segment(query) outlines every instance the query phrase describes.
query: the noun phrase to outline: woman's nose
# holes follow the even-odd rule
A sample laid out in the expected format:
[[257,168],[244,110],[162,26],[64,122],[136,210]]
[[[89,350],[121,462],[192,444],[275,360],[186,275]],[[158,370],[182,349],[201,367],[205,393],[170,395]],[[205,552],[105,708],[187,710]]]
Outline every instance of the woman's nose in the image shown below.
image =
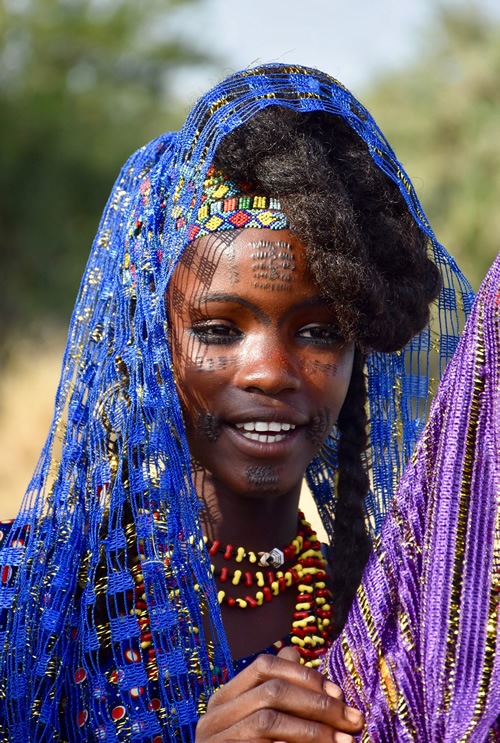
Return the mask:
[[240,387],[249,391],[256,391],[266,394],[277,394],[286,390],[297,390],[300,386],[300,374],[299,359],[292,349],[286,347],[285,343],[265,335],[263,337],[251,339],[246,347],[238,370],[237,383]]

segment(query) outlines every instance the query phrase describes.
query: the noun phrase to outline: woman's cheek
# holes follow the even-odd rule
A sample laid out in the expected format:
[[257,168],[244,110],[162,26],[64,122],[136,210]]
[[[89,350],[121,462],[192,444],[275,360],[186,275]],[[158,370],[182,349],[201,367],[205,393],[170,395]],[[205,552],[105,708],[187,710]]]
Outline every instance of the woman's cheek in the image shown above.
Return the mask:
[[308,429],[307,437],[313,446],[319,448],[326,439],[336,420],[337,415],[337,411],[328,407],[324,407],[316,416],[314,416]]

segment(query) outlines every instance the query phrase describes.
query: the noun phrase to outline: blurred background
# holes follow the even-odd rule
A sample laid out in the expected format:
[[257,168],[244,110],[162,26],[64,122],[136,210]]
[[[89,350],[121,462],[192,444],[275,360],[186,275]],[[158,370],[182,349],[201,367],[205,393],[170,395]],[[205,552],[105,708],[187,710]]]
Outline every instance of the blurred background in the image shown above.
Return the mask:
[[344,82],[370,109],[409,172],[438,238],[449,248],[476,288],[497,253],[500,216],[500,4],[497,0],[301,0],[245,3],[234,0],[55,0],[0,0],[0,244],[2,272],[0,298],[0,519],[14,516],[48,430],[66,329],[83,268],[106,199],[122,163],[132,151],[161,132],[178,127],[196,98],[229,72],[263,61],[299,62],[322,69]]

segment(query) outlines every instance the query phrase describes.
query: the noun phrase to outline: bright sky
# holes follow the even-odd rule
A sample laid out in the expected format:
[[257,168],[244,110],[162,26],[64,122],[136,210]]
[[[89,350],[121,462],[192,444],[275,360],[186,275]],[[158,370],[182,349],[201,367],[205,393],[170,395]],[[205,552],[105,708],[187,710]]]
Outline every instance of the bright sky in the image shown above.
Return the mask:
[[429,28],[428,23],[441,6],[471,5],[478,10],[500,14],[499,0],[256,0],[252,2],[237,0],[204,0],[194,16],[193,10],[183,12],[179,29],[179,34],[185,34],[188,26],[189,36],[198,47],[208,48],[228,61],[228,66],[221,69],[221,76],[196,74],[196,79],[182,77],[178,84],[187,86],[192,97],[197,97],[225,74],[256,63],[273,61],[296,62],[319,68],[339,79],[356,94],[378,73],[407,63],[418,53],[425,52],[426,35],[424,30]]

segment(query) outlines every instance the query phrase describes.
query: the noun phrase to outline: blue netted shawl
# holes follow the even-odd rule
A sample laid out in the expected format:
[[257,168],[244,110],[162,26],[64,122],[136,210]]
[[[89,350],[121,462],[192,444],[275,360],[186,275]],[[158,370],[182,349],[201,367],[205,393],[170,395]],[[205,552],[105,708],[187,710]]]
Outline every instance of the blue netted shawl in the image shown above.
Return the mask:
[[[199,99],[179,133],[164,134],[135,153],[122,169],[103,213],[72,317],[50,432],[7,544],[1,550],[0,608],[5,625],[0,644],[0,721],[11,742],[70,740],[147,741],[192,740],[196,718],[222,677],[231,675],[231,661],[208,557],[203,544],[199,516],[201,505],[192,485],[189,452],[173,376],[164,298],[171,275],[187,240],[187,231],[200,205],[201,186],[221,138],[266,106],[281,105],[300,111],[324,111],[342,117],[366,143],[374,162],[399,188],[417,224],[429,237],[429,251],[444,279],[431,324],[400,353],[370,355],[367,362],[370,430],[369,460],[372,487],[367,503],[371,531],[377,534],[405,464],[423,427],[429,391],[454,351],[473,294],[452,259],[435,238],[407,175],[369,113],[342,85],[322,72],[297,66],[269,65],[232,75]],[[157,668],[160,708],[152,704],[146,658],[141,648],[130,553],[132,543],[144,553],[142,569]],[[329,539],[334,528],[335,455],[331,466],[315,458],[306,474]],[[124,714],[118,725],[110,709],[102,667],[103,652],[113,657]],[[202,619],[202,604],[214,650],[209,654]],[[333,429],[329,444],[335,453],[338,436]]]

